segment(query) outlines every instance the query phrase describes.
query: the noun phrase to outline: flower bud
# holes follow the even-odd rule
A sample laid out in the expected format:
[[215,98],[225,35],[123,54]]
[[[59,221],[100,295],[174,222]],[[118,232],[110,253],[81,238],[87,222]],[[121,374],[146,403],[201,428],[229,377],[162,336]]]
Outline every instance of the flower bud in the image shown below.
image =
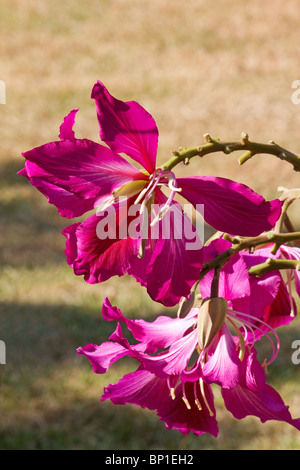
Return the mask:
[[221,297],[217,297],[211,298],[204,299],[199,309],[198,314],[198,326],[197,324],[198,343],[201,350],[206,349],[211,343],[218,332],[222,326],[224,322],[227,311],[228,305],[227,301]]

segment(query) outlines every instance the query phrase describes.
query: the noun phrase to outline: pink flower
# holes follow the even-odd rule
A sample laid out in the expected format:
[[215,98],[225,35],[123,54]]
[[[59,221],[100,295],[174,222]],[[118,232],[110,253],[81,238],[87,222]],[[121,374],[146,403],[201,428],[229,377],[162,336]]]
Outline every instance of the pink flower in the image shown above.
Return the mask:
[[[116,383],[105,388],[102,400],[110,399],[113,403],[122,405],[129,403],[156,410],[158,416],[165,422],[168,429],[176,429],[184,434],[192,432],[198,435],[205,432],[217,437],[218,429],[212,391],[210,384],[215,383],[221,386],[225,405],[232,414],[239,419],[249,415],[258,416],[262,422],[272,419],[286,422],[300,430],[300,420],[291,418],[289,411],[276,391],[265,383],[265,371],[256,358],[256,351],[246,335],[237,329],[237,336],[233,337],[225,323],[226,317],[232,325],[236,320],[236,315],[225,308],[221,313],[223,320],[219,322],[219,327],[211,338],[206,337],[205,345],[199,339],[199,316],[203,314],[203,310],[192,309],[185,318],[159,317],[151,323],[141,320],[131,320],[126,318],[117,307],[113,307],[106,298],[103,306],[102,313],[105,320],[118,322],[116,330],[107,341],[98,346],[93,344],[78,348],[77,353],[88,357],[95,373],[105,373],[114,362],[128,354],[141,364],[135,372],[127,374]],[[124,337],[121,328],[121,322],[127,327],[138,342],[132,346]],[[248,317],[247,326],[252,322],[252,318]],[[226,301],[222,298],[222,304],[226,307]],[[196,352],[198,357],[194,358]]]
[[[225,298],[228,302],[231,309],[239,314],[252,315],[254,311],[256,317],[266,323],[273,329],[290,323],[294,318],[297,313],[296,303],[280,271],[278,270],[271,271],[258,278],[249,274],[248,270],[252,266],[266,262],[268,258],[276,256],[271,253],[273,245],[269,245],[263,248],[257,249],[252,253],[245,251],[238,252],[230,258],[229,262],[225,264],[220,273],[219,282],[219,295]],[[208,246],[203,248],[203,262],[210,261],[218,255],[231,247],[231,243],[221,238],[212,241]],[[210,296],[213,273],[211,270],[200,282],[199,286],[202,299]],[[268,329],[262,323],[256,331],[256,338],[259,338]],[[285,253],[287,252],[287,247],[282,247]],[[248,334],[252,334],[250,330]],[[278,254],[277,257],[282,255]]]
[[[199,176],[176,178],[173,172],[156,168],[156,156],[158,141],[158,131],[154,120],[150,114],[136,102],[123,102],[113,97],[101,82],[96,82],[91,95],[96,104],[101,139],[107,146],[84,139],[76,139],[73,129],[77,108],[71,111],[60,127],[59,141],[51,142],[24,153],[26,161],[24,169],[18,172],[24,176],[57,207],[60,214],[68,218],[78,217],[104,203],[108,212],[118,216],[115,227],[110,224],[105,237],[99,237],[99,223],[105,221],[105,211],[87,217],[84,221],[72,224],[62,232],[67,237],[66,248],[67,261],[77,275],[83,275],[87,282],[96,283],[104,281],[115,275],[121,276],[128,272],[145,286],[153,299],[169,306],[177,303],[181,296],[186,296],[198,277],[202,262],[201,242],[193,227],[174,198],[177,192],[198,210],[198,204],[204,205],[205,211],[204,216],[207,223],[220,230],[239,235],[256,235],[273,227],[280,214],[281,204],[279,200],[268,202],[248,187],[223,178]],[[142,232],[144,236],[121,235],[124,226],[144,227],[145,222],[147,227]],[[154,237],[147,224],[149,213],[153,205],[157,207],[152,225],[156,225],[158,235]],[[169,223],[170,232],[166,238],[162,232],[164,220],[168,212],[172,212],[173,219]],[[143,167],[139,170],[120,155],[124,154]],[[135,218],[131,209],[139,203],[141,208]],[[198,249],[186,249],[191,237]],[[163,186],[170,192],[168,198],[162,191]]]

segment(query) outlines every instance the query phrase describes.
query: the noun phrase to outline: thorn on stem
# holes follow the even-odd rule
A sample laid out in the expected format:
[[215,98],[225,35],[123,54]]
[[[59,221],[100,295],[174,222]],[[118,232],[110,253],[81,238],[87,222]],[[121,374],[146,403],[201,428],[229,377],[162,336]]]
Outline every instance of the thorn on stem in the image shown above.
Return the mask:
[[242,132],[241,136],[242,140],[242,143],[245,144],[249,141],[249,136],[247,132]]
[[208,133],[204,134],[204,136],[205,140],[209,143],[213,143],[213,140],[209,133]]

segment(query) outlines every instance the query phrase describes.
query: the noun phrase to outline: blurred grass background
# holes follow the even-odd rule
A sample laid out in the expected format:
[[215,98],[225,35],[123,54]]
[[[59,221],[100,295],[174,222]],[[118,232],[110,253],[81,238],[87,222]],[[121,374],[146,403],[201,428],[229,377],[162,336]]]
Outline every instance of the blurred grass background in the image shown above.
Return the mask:
[[[76,356],[76,348],[91,342],[100,343],[113,331],[114,325],[102,323],[100,312],[103,299],[107,295],[128,317],[153,319],[165,311],[161,306],[150,301],[142,288],[131,278],[113,279],[100,286],[89,286],[66,266],[63,237],[59,232],[68,224],[37,190],[16,174],[23,166],[22,152],[57,138],[59,125],[71,109],[80,107],[75,127],[76,135],[98,141],[98,128],[94,104],[90,98],[91,87],[99,78],[118,99],[138,101],[154,116],[160,132],[158,163],[170,157],[172,149],[200,145],[206,132],[225,141],[238,139],[242,131],[248,131],[251,140],[266,142],[272,139],[296,153],[300,152],[300,107],[291,102],[292,82],[299,78],[299,5],[297,0],[274,0],[243,2],[236,0],[207,2],[203,0],[94,0],[86,1],[0,0],[1,79],[6,83],[6,105],[0,105],[1,126],[0,167],[0,338],[6,342],[7,364],[1,366],[0,405],[0,449],[299,449],[300,433],[288,425],[276,422],[261,423],[256,417],[237,421],[225,410],[217,388],[216,402],[220,431],[218,439],[207,436],[183,436],[175,431],[168,431],[154,413],[131,406],[122,407],[100,402],[103,386],[113,382],[136,366],[130,361],[119,362],[104,376],[95,376],[85,358]],[[227,156],[217,154],[176,169],[177,174],[197,174],[225,176],[247,184],[268,198],[277,196],[277,186],[299,187],[299,177],[288,164],[269,156],[257,156],[240,168],[236,155]],[[294,417],[300,416],[299,379],[300,367],[291,363],[291,341],[300,338],[300,327],[297,319],[293,326],[280,330],[281,350],[279,357],[269,370],[268,382],[279,391]],[[299,207],[294,207],[292,216],[296,227],[300,227]]]

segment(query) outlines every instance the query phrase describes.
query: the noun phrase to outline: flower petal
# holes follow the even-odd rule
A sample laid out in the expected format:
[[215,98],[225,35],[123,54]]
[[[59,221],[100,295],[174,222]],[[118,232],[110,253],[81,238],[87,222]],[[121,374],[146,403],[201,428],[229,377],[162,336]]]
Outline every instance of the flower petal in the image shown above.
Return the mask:
[[[237,253],[231,257],[227,263],[223,266],[219,276],[219,296],[225,298],[228,302],[238,298],[242,298],[250,294],[250,284],[248,268],[243,258],[239,253]],[[208,246],[203,246],[203,262],[208,262],[210,261],[223,252],[231,248],[232,244],[224,239],[221,238],[211,241]],[[211,293],[211,286],[214,274],[213,269],[204,276],[199,285],[202,298],[210,297]]]
[[159,316],[152,322],[148,322],[142,319],[132,320],[126,318],[117,307],[112,306],[107,298],[104,301],[102,308],[102,314],[104,319],[110,321],[115,320],[125,322],[127,327],[132,333],[135,339],[139,341],[158,348],[165,348],[171,345],[183,336],[187,330],[196,322],[197,309],[193,309],[185,318],[175,318],[164,316]]
[[139,250],[139,240],[128,237],[124,238],[120,238],[120,231],[127,220],[126,200],[124,204],[115,204],[107,208],[106,212],[112,211],[111,222],[114,218],[115,223],[108,226],[107,238],[101,238],[99,227],[103,220],[102,215],[95,214],[89,217],[82,223],[76,223],[64,229],[62,233],[66,236],[67,240],[65,253],[66,253],[68,264],[73,268],[75,275],[84,275],[84,279],[88,282],[93,284],[102,282],[115,275],[121,276],[128,272],[129,267],[131,266],[132,258],[136,258]]
[[[79,216],[85,212],[93,209],[95,204],[94,198],[90,199],[84,199],[66,190],[39,178],[31,177],[31,182],[48,200],[48,202],[56,206],[59,212],[62,217],[71,218]],[[31,168],[36,164],[29,162],[25,162],[25,168],[17,173],[29,179],[26,168]]]
[[239,384],[233,389],[222,389],[222,394],[226,407],[233,415],[236,419],[242,419],[250,415],[257,416],[263,423],[269,420],[273,420],[284,421],[300,430],[300,418],[293,420],[286,406],[278,393],[269,385],[265,385],[262,389],[253,391]]
[[[158,409],[158,415],[166,423],[167,429],[176,429],[186,436],[190,431],[197,435],[207,432],[211,434],[216,438],[218,434],[218,426],[215,416],[215,412],[213,400],[213,395],[210,386],[204,383],[204,390],[206,399],[212,413],[210,413],[200,391],[197,383],[186,382],[185,384],[179,384],[175,391],[175,400],[170,399],[166,404]],[[190,405],[191,409],[188,409],[185,403],[182,399],[183,395],[183,386],[186,399]],[[198,398],[198,406],[196,406],[195,399]]]
[[123,335],[119,322],[115,331],[110,337],[110,341],[105,342],[99,345],[89,344],[83,347],[79,347],[77,350],[77,354],[86,356],[89,360],[95,373],[101,374],[106,373],[109,367],[120,358],[128,355],[139,359],[140,353],[147,351],[147,345],[142,343],[131,346],[128,341]]
[[73,110],[65,117],[63,122],[60,128],[59,138],[62,140],[72,140],[72,141],[76,140],[75,138],[75,134],[73,130],[73,127],[75,122],[75,118],[79,108]]
[[[300,261],[300,249],[297,247],[292,247],[285,245],[280,246],[280,251],[285,259],[296,260]],[[295,277],[295,286],[297,294],[300,296],[300,271],[295,269],[296,270],[292,270],[292,272]]]
[[100,127],[100,134],[101,140],[108,144],[113,151],[119,153],[124,153],[138,162],[151,174],[155,171],[156,156],[158,141],[158,132],[157,127],[153,118],[144,108],[134,101],[128,102],[124,102],[114,98],[99,80],[94,86],[91,97],[95,100],[97,109],[97,114]]
[[[202,243],[192,226],[191,222],[183,212],[182,207],[178,204],[172,203],[169,212],[163,216],[161,221],[157,223],[158,236],[155,242],[155,248],[154,248],[146,270],[147,282],[147,289],[149,294],[154,300],[162,303],[167,306],[172,306],[178,303],[181,297],[185,297],[189,295],[191,288],[199,277],[200,270],[202,266]],[[161,204],[165,202],[165,196],[159,191],[157,194],[158,200]]]
[[278,200],[267,202],[263,197],[244,185],[224,178],[203,176],[201,177],[195,177],[177,178],[177,185],[182,188],[181,196],[187,199],[197,210],[197,204],[204,204],[204,218],[206,222],[217,230],[241,236],[254,236],[272,228],[279,217],[281,210],[282,202]]
[[[110,149],[88,140],[65,140],[49,143],[22,154],[26,159],[26,176],[34,186],[47,196],[50,203],[57,205],[60,210],[66,209],[73,217],[78,216],[96,206],[111,196],[113,190],[129,182],[146,179],[145,175],[140,172],[121,157],[114,154]],[[78,198],[83,199],[82,204],[77,204]],[[66,131],[62,131],[64,136]],[[20,173],[24,176],[24,172]]]
[[236,345],[226,325],[223,325],[220,331],[209,348],[208,351],[209,358],[203,367],[203,378],[210,383],[216,383],[225,388],[233,388],[238,384],[240,377],[240,367],[241,363],[236,350]]
[[169,395],[169,389],[166,380],[160,379],[150,372],[146,370],[139,369],[137,371],[127,374],[123,377],[115,384],[111,384],[107,387],[105,387],[102,397],[102,401],[109,399],[115,404],[123,405],[128,403],[137,405],[152,410],[156,409],[171,399]]
[[197,345],[197,331],[194,330],[183,337],[173,343],[166,353],[162,353],[156,356],[152,356],[144,354],[140,358],[145,368],[149,370],[159,377],[164,378],[173,375],[177,375],[184,371],[191,357],[191,356]]

